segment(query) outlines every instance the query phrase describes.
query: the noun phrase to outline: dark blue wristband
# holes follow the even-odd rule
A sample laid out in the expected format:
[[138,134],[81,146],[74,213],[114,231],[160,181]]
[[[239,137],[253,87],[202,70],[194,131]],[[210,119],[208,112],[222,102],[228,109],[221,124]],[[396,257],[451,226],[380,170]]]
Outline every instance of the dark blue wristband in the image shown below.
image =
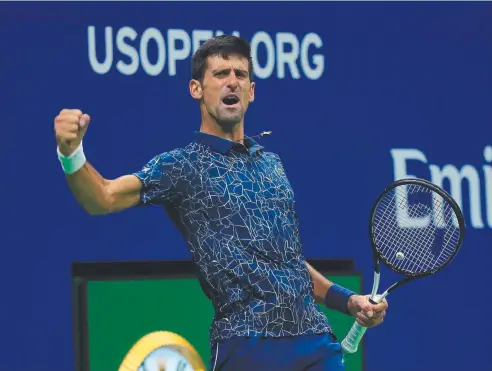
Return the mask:
[[355,295],[356,293],[340,286],[335,284],[333,284],[327,292],[325,297],[324,302],[327,308],[339,311],[346,314],[350,314],[347,307],[347,304],[350,296]]

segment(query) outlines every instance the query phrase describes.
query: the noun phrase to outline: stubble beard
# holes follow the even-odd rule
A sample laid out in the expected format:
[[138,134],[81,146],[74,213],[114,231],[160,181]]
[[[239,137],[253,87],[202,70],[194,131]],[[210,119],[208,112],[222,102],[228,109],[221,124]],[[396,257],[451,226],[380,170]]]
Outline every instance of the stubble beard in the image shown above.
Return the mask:
[[217,107],[215,114],[210,112],[211,115],[222,128],[225,131],[231,131],[236,125],[240,123],[243,118],[244,114],[243,108],[241,107],[237,109],[232,112],[228,112],[221,107]]

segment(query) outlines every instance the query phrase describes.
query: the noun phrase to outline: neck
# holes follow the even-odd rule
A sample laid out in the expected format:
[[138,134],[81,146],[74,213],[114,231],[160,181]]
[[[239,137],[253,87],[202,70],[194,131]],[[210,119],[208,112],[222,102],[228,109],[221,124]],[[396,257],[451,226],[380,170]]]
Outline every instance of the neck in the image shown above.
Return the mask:
[[200,128],[200,132],[208,134],[217,136],[231,141],[238,142],[242,143],[244,136],[244,118],[238,123],[232,126],[227,126],[219,124],[216,120],[209,116],[207,117],[202,117],[202,120]]

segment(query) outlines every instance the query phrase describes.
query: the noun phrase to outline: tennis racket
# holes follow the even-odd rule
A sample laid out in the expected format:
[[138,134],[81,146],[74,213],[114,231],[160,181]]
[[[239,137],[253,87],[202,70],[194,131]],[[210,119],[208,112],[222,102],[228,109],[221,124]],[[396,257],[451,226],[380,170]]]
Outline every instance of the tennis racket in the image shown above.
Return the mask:
[[[451,262],[462,245],[465,228],[464,217],[456,201],[443,189],[426,180],[415,178],[399,180],[388,186],[375,202],[370,215],[369,232],[374,258],[374,276],[370,302],[376,304],[380,302],[389,294],[406,283],[419,278],[435,274]],[[359,344],[367,328],[355,322],[341,344],[345,352],[350,353],[356,352]],[[380,266],[381,262],[393,271],[405,277],[394,283],[381,294],[377,294],[380,282]]]

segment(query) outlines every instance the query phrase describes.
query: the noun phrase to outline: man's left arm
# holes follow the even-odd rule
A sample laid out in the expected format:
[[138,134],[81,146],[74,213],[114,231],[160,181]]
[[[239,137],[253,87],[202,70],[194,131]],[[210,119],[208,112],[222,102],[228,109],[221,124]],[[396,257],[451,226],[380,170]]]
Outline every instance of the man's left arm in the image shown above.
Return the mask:
[[365,327],[373,327],[378,325],[383,321],[388,305],[387,301],[385,300],[378,304],[374,305],[369,302],[370,295],[359,295],[330,281],[308,263],[306,263],[314,284],[314,295],[316,303],[322,304],[331,309],[353,316],[359,324]]

